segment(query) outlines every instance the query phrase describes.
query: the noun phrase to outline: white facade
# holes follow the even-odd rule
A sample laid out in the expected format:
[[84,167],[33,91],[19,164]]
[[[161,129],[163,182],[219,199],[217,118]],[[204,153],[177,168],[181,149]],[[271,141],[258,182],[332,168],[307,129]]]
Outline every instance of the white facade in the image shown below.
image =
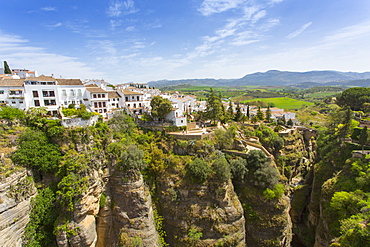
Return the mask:
[[6,105],[18,108],[23,110],[26,109],[25,92],[24,93],[23,81],[18,79],[6,79],[4,80],[0,80],[0,105]]
[[100,114],[104,117],[107,117],[109,99],[108,98],[108,92],[105,90],[101,88],[97,87],[87,87],[86,90],[86,97],[84,97],[84,104],[91,110]]
[[12,74],[14,75],[18,75],[19,77],[24,79],[30,77],[38,77],[38,75],[37,71],[32,71],[24,69],[12,69]]

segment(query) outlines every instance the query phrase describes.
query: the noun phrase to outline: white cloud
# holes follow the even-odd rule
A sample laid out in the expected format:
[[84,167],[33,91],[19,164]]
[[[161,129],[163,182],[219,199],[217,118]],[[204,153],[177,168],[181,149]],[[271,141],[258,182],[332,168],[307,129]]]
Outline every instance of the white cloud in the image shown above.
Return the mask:
[[266,16],[266,11],[264,10],[262,10],[258,12],[254,15],[253,16],[251,21],[253,22],[251,23],[255,23],[257,22],[261,19]]
[[110,20],[110,28],[111,30],[115,30],[116,27],[122,26],[123,22],[122,20]]
[[336,42],[334,43],[341,42],[347,42],[350,40],[362,38],[364,36],[369,36],[370,34],[370,21],[366,21],[358,24],[347,27],[344,28],[331,35],[329,35],[324,38],[324,42]]
[[232,9],[239,7],[242,4],[249,1],[243,0],[204,0],[199,9],[198,10],[202,15],[207,16],[211,15],[212,14],[219,13]]
[[40,9],[43,11],[57,11],[57,8],[55,7],[49,6],[47,6]]
[[109,17],[119,17],[123,15],[126,15],[134,13],[138,11],[135,6],[133,0],[127,0],[125,1],[117,1],[111,2],[111,3],[108,8],[107,12],[106,12]]
[[62,26],[64,24],[61,22],[57,22],[57,23],[50,25],[46,25],[46,27],[51,29]]
[[233,45],[239,46],[243,45],[246,45],[258,42],[262,39],[254,32],[250,31],[246,31],[238,34],[236,38],[230,43]]
[[312,25],[312,22],[307,22],[309,23],[304,24],[302,27],[295,31],[289,34],[286,38],[291,39],[295,38],[296,37],[306,30],[308,27]]
[[48,52],[45,48],[28,45],[29,41],[19,36],[15,35],[4,34],[0,30],[0,57],[8,62],[9,65],[13,68],[27,68],[32,70],[36,70],[41,74],[54,74],[57,76],[61,75],[66,78],[90,78],[94,77],[98,78],[102,76],[102,74],[83,63],[78,61],[76,58]]

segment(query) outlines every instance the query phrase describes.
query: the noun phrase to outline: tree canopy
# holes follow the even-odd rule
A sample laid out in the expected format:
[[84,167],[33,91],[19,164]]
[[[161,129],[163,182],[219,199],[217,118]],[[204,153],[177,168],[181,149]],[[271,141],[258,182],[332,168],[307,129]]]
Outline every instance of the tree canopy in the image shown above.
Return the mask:
[[206,118],[212,120],[213,122],[220,121],[224,116],[223,108],[221,98],[215,94],[212,88],[210,88],[210,94],[207,100],[207,104],[205,114]]
[[4,62],[4,74],[12,74],[12,72],[9,66],[5,60]]
[[56,171],[60,162],[62,156],[61,151],[59,146],[54,144],[50,143],[47,137],[43,132],[39,131],[28,130],[21,135],[18,140],[19,144],[19,148],[15,151],[11,157],[12,161],[20,165],[31,167],[44,172],[51,173]]
[[355,88],[351,88],[347,89],[337,96],[337,100],[336,102],[339,106],[343,107],[347,106],[351,108],[351,110],[356,111],[363,110],[367,110],[367,107],[363,104],[370,103],[370,88],[356,87]]
[[152,108],[151,113],[154,118],[158,118],[162,119],[169,113],[173,110],[173,107],[171,101],[168,99],[163,98],[159,96],[154,96],[150,103],[151,107]]

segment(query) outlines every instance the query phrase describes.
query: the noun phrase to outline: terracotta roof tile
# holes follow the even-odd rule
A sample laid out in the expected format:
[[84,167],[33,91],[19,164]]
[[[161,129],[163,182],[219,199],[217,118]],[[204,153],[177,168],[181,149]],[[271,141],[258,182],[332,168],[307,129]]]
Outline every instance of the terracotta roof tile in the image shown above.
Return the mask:
[[36,77],[29,77],[24,80],[27,81],[47,81],[45,82],[52,81],[57,81],[56,79],[50,76],[40,75],[42,76]]
[[111,92],[108,92],[108,98],[121,98],[121,96],[115,91]]
[[97,88],[93,87],[93,88],[88,87],[85,89],[91,93],[107,93],[107,91],[105,91],[105,90],[101,88]]
[[58,85],[83,85],[82,81],[79,79],[57,79]]
[[0,86],[23,86],[24,82],[24,79],[2,79],[4,80],[0,80]]
[[143,93],[137,92],[135,92],[128,90],[121,89],[120,91],[125,95],[143,95]]

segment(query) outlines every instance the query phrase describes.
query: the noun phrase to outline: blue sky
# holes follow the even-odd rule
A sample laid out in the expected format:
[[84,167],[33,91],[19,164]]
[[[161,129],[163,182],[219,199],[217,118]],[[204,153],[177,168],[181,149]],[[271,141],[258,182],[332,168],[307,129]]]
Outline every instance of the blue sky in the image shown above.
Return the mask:
[[1,4],[0,27],[0,61],[7,61],[11,68],[22,68],[37,70],[40,74],[60,76],[65,78],[96,79],[103,78],[110,83],[139,82],[164,79],[214,78],[239,78],[249,73],[262,72],[272,69],[292,71],[327,70],[353,71],[358,72],[370,71],[370,0],[364,0],[117,0],[2,0]]

